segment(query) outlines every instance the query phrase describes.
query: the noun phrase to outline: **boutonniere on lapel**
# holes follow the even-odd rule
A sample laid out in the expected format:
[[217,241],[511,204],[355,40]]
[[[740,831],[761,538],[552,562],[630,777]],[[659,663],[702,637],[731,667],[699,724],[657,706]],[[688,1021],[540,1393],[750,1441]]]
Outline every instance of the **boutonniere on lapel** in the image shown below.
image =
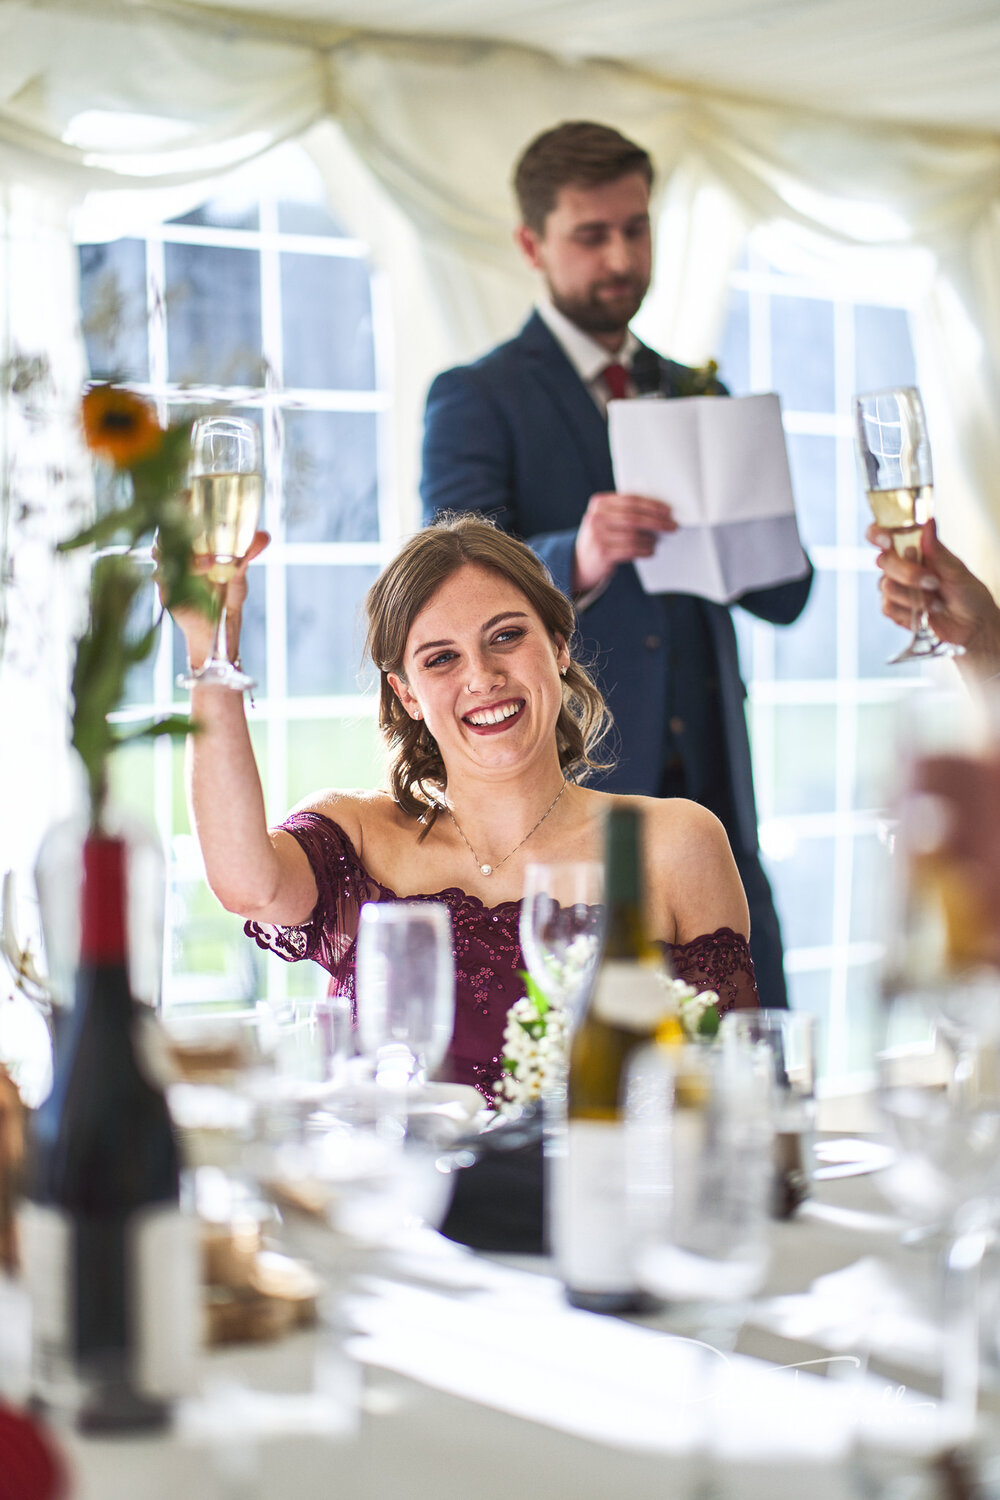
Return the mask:
[[717,361],[710,359],[703,366],[687,368],[678,373],[673,382],[675,396],[680,397],[709,396],[720,395],[723,389],[717,378],[718,366]]

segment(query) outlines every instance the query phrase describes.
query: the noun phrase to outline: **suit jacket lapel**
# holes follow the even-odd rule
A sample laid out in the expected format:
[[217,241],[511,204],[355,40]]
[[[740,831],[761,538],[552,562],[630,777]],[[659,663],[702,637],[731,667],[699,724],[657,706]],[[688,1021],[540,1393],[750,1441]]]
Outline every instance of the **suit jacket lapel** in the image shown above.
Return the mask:
[[544,388],[570,430],[574,442],[592,476],[592,492],[613,489],[613,480],[606,421],[575,369],[537,312],[532,314],[519,337],[522,349],[533,373]]

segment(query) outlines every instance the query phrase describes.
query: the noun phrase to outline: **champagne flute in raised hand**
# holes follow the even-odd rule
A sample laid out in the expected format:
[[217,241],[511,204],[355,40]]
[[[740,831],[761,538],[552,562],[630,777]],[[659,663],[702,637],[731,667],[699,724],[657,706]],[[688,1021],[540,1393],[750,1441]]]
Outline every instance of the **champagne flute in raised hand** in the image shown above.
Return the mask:
[[[858,458],[869,505],[875,521],[891,536],[893,547],[899,556],[920,561],[920,535],[923,525],[933,517],[933,483],[931,453],[920,392],[915,387],[901,387],[857,395],[853,401]],[[926,608],[914,608],[911,622],[912,636],[905,648],[889,659],[889,665],[915,659],[962,654],[962,648],[940,640],[931,628]]]
[[189,688],[198,683],[214,683],[240,691],[253,688],[255,682],[230,658],[227,637],[226,590],[252,543],[258,522],[262,495],[262,470],[260,438],[256,425],[243,419],[228,416],[201,419],[193,425],[189,500],[194,522],[193,555],[208,579],[216,588],[219,599],[219,614],[212,650],[203,665],[178,679],[180,685]]

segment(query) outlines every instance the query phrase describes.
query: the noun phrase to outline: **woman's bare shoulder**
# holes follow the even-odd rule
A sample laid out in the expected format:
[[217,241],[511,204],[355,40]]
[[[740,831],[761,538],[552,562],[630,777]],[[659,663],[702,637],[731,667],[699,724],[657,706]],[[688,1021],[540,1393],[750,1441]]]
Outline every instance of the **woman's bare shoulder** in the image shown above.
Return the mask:
[[616,795],[607,801],[632,806],[642,814],[649,856],[679,858],[728,846],[728,839],[722,823],[710,810],[687,798],[663,798],[639,795]]
[[656,935],[671,941],[684,942],[726,926],[747,936],[749,928],[746,900],[724,826],[712,812],[689,799],[632,796],[621,800],[637,807],[644,814],[644,861]]
[[303,799],[292,808],[288,816],[305,812],[320,814],[336,823],[351,840],[360,856],[366,839],[385,832],[397,824],[403,815],[397,803],[384,791],[348,790],[328,788],[313,793]]

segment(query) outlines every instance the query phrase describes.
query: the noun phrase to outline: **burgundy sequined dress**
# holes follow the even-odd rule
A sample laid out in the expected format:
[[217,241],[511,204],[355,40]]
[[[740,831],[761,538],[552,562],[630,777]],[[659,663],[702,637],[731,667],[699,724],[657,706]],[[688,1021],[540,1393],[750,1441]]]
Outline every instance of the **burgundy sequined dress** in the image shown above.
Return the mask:
[[[448,906],[453,926],[456,984],[456,1016],[451,1048],[441,1073],[459,1082],[476,1085],[490,1102],[494,1102],[493,1084],[501,1077],[501,1045],[508,1009],[525,991],[516,971],[525,968],[518,937],[519,903],[506,900],[493,908],[455,887],[405,899],[438,901]],[[365,903],[399,899],[393,891],[369,876],[344,830],[321,813],[305,812],[291,815],[281,827],[295,837],[307,855],[317,883],[318,900],[310,921],[298,927],[278,927],[247,921],[244,931],[260,945],[288,961],[311,959],[330,972],[332,992],[354,997],[356,937],[360,907]],[[748,944],[742,936],[727,927],[684,944],[662,944],[676,975],[700,989],[710,988],[719,994],[721,1012],[736,1008],[756,1008],[759,1004]]]

